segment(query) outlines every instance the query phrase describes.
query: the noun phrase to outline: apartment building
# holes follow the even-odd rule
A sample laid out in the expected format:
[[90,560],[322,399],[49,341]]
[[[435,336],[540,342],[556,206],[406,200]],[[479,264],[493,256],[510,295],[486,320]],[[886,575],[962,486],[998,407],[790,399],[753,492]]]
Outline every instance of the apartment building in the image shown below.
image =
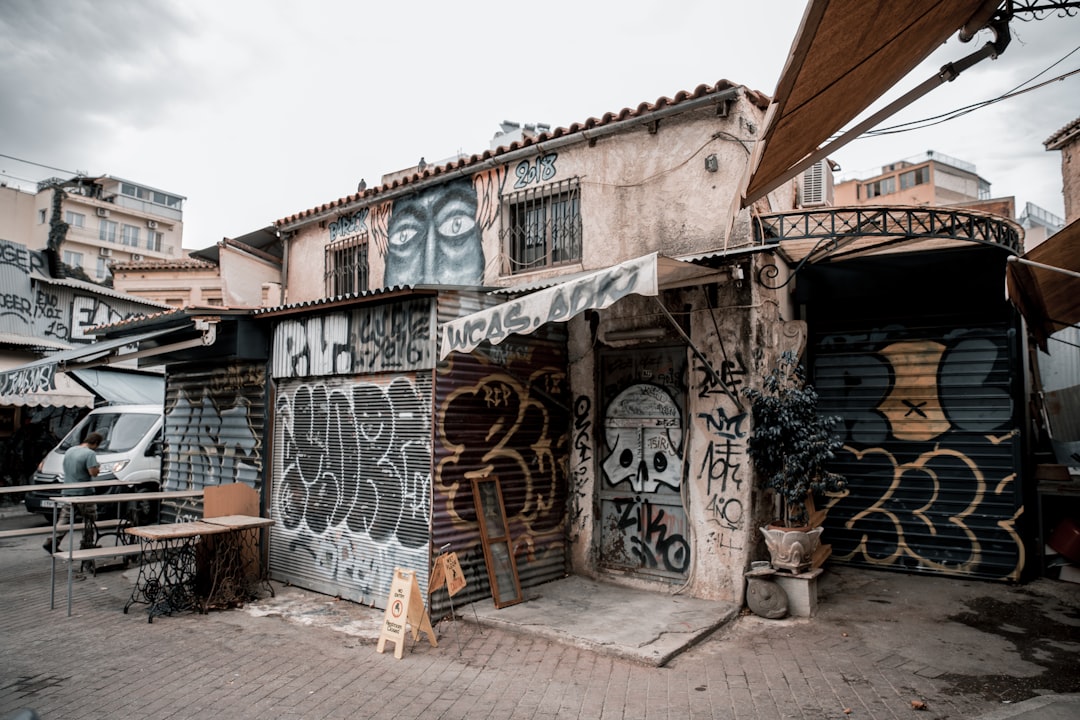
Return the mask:
[[107,282],[111,276],[111,264],[122,261],[169,260],[182,257],[184,196],[113,176],[78,176],[68,179],[52,178],[39,182],[31,203],[20,195],[23,191],[3,187],[14,199],[3,202],[2,208],[14,210],[1,227],[9,234],[3,238],[37,250],[54,249],[58,260],[64,264],[72,276],[96,282]]
[[990,183],[977,174],[975,165],[929,149],[924,155],[906,159],[884,165],[879,173],[869,178],[848,180],[837,183],[834,188],[835,204],[839,206],[882,205],[940,206],[990,199]]

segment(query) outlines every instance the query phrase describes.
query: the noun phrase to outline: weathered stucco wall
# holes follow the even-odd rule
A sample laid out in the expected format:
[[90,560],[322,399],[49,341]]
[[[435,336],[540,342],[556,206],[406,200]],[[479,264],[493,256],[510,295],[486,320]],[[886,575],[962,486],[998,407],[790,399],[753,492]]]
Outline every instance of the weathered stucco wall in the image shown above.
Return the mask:
[[[767,558],[756,529],[770,519],[771,512],[753,486],[753,474],[745,448],[750,429],[749,411],[741,391],[750,384],[756,386],[785,348],[797,349],[806,337],[802,322],[787,322],[792,312],[785,290],[772,290],[751,281],[760,266],[773,262],[769,254],[741,262],[743,280],[735,280],[727,269],[718,272],[716,283],[661,293],[663,305],[689,334],[700,357],[682,339],[652,298],[628,297],[595,316],[582,316],[571,322],[571,388],[573,396],[568,521],[571,563],[574,572],[601,576],[627,584],[669,590],[682,585],[690,595],[741,603],[744,590],[743,574],[752,560]],[[682,461],[679,483],[686,523],[677,523],[679,512],[643,514],[641,523],[627,512],[619,528],[637,536],[634,551],[642,560],[642,571],[612,568],[605,561],[612,523],[600,507],[602,493],[618,487],[648,505],[649,485],[633,494],[626,482],[613,481],[608,472],[621,445],[613,439],[621,431],[618,417],[611,421],[610,397],[630,383],[639,382],[650,387],[658,384],[657,367],[641,363],[638,377],[622,381],[618,387],[604,387],[603,366],[656,347],[677,347],[686,354],[685,377],[662,382],[676,387],[677,430],[668,435],[673,446],[667,454]],[[650,577],[649,565],[666,552],[669,568],[683,571],[683,579]],[[653,340],[615,340],[618,332],[632,329],[658,334]],[[692,553],[685,560],[672,556],[672,547]]]
[[[507,285],[570,272],[603,268],[654,251],[670,255],[722,248],[732,207],[763,113],[741,94],[724,117],[711,105],[650,123],[643,121],[614,134],[562,144],[553,149],[538,144],[536,154],[492,167],[476,166],[478,171],[443,182],[361,198],[336,213],[325,212],[286,230],[288,303],[303,302],[325,297],[325,249],[329,244],[367,237],[370,288],[429,284],[475,286]],[[568,181],[579,182],[582,248],[580,261],[525,273],[513,273],[499,230],[508,224],[508,199],[518,193]],[[747,233],[746,222],[735,225],[740,233]],[[747,244],[744,237],[730,245]]]

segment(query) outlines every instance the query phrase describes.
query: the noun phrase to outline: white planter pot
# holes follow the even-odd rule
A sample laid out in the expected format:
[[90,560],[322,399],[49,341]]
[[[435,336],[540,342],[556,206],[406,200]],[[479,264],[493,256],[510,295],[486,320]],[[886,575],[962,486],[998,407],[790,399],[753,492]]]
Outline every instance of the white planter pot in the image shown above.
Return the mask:
[[762,527],[761,530],[771,557],[771,563],[774,568],[786,570],[798,574],[810,568],[812,556],[819,546],[823,527],[817,527],[810,530],[791,529],[782,527]]

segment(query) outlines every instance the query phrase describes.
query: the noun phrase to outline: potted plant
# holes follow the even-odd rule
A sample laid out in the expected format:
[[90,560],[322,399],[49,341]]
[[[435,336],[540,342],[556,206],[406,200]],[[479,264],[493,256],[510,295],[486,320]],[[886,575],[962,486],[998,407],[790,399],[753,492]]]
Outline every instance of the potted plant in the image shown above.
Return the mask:
[[826,467],[842,444],[833,431],[840,417],[820,415],[817,411],[818,396],[813,386],[806,383],[804,369],[793,352],[788,351],[782,354],[776,367],[764,377],[761,388],[745,388],[743,393],[750,401],[753,428],[746,447],[762,487],[775,491],[780,517],[767,527],[761,528],[771,555],[773,567],[799,573],[810,567],[812,555],[819,545],[822,527],[810,527],[810,512],[814,494],[839,491],[845,487],[845,478]]

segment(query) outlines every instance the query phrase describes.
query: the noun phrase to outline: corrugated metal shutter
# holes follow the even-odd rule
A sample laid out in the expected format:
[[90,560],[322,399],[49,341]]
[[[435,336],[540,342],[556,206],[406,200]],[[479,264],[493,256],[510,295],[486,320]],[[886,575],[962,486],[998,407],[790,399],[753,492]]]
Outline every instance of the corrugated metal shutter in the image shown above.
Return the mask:
[[[266,369],[264,363],[238,363],[222,367],[185,367],[182,371],[172,372],[167,376],[164,430],[164,453],[162,465],[163,488],[188,490],[241,481],[262,492],[264,460],[264,436],[266,424]],[[163,521],[175,520],[177,511],[185,516],[193,512],[191,508],[177,510],[166,505],[162,510]]]
[[842,415],[845,446],[834,467],[848,478],[847,493],[830,503],[823,542],[833,545],[833,560],[864,566],[999,579],[1017,579],[1022,568],[1024,551],[1015,523],[1022,510],[1019,476],[1020,439],[1014,409],[1012,380],[1022,374],[1007,325],[973,322],[959,331],[956,326],[921,327],[900,323],[882,324],[869,331],[823,332],[814,338],[813,380],[821,396],[821,413]]
[[[457,555],[468,584],[453,600],[458,605],[491,596],[476,517],[470,477],[493,476],[499,478],[521,586],[523,590],[565,576],[568,567],[565,528],[568,486],[567,479],[570,420],[564,325],[550,325],[533,335],[511,338],[496,346],[484,345],[469,355],[453,353],[437,375],[433,545],[438,548],[449,542]],[[445,592],[436,592],[431,599],[435,616],[448,608]]]
[[353,377],[296,379],[278,383],[275,410],[271,516],[277,520],[270,541],[270,571],[273,578],[319,592],[384,608],[395,566],[416,570],[421,587],[426,587],[429,568],[429,522],[431,503],[431,377],[426,373],[407,373]]

